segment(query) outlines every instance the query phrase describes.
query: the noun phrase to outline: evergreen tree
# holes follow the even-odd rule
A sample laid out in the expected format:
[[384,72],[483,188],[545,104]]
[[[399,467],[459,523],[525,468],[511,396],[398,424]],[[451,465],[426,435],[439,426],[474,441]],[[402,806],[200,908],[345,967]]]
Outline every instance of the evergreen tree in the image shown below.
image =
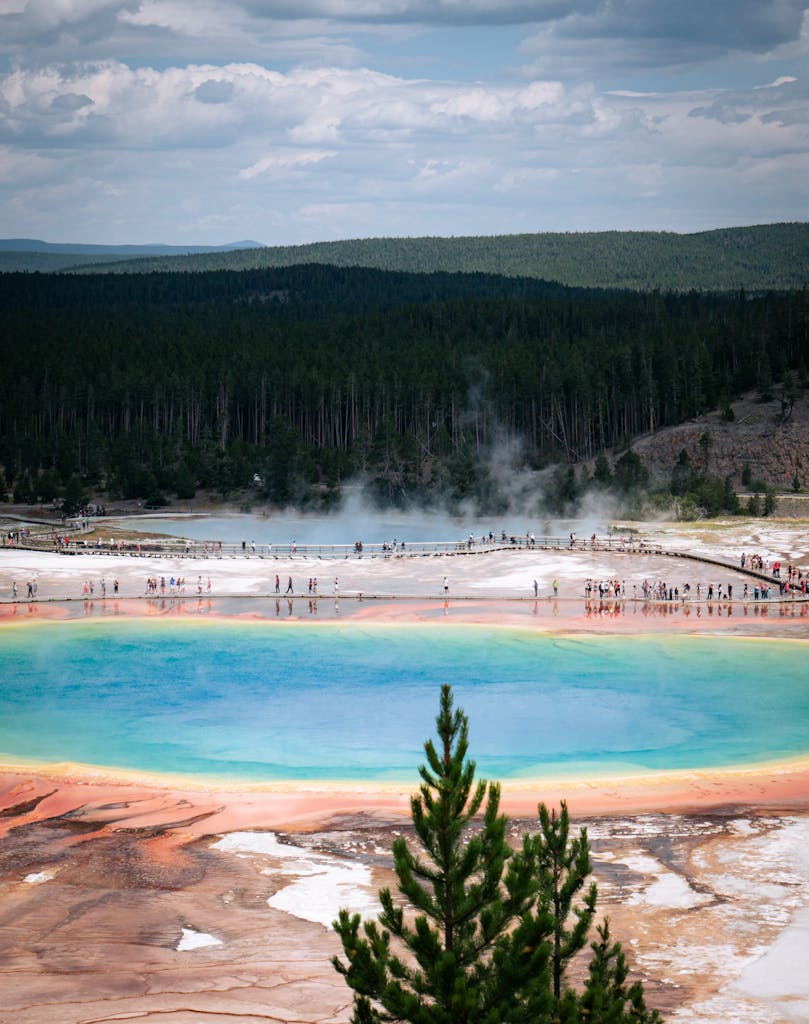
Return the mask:
[[582,829],[579,836],[569,841],[570,824],[567,806],[563,800],[559,816],[543,804],[539,806],[540,830],[536,837],[536,847],[539,870],[538,878],[540,903],[549,909],[553,922],[551,972],[554,998],[560,1000],[564,973],[571,959],[584,948],[595,911],[597,892],[596,883],[591,883],[580,906],[574,904],[575,898],[583,887],[591,869],[586,829]]
[[647,1010],[642,986],[638,981],[627,987],[628,968],[621,944],[611,941],[608,918],[603,923],[596,928],[598,939],[591,944],[592,956],[588,968],[588,975],[581,998],[579,1019],[586,1020],[588,1024],[661,1024],[661,1018],[657,1011]]
[[673,495],[677,496],[685,494],[687,492],[692,481],[693,474],[690,457],[686,449],[681,449],[677,462],[672,471],[670,488]]
[[780,402],[780,418],[781,422],[785,422],[791,417],[795,403],[798,397],[800,392],[797,375],[793,371],[788,371],[784,374],[784,378],[779,396]]
[[722,504],[723,510],[731,514],[736,515],[740,514],[741,510],[741,505],[734,486],[732,476],[725,477]]
[[698,443],[700,451],[703,471],[706,475],[709,467],[711,449],[713,446],[713,438],[710,431],[706,430],[701,436]]
[[63,503],[62,507],[64,515],[69,516],[73,515],[86,504],[86,496],[82,480],[78,474],[72,474],[65,487]]
[[766,350],[759,361],[758,397],[760,402],[769,402],[773,396],[773,380],[770,360]]
[[636,452],[630,449],[623,454],[616,462],[614,471],[615,481],[622,490],[629,491],[634,488],[645,486],[648,481],[649,474],[640,457]]
[[37,501],[41,504],[53,502],[61,493],[61,488],[58,476],[53,470],[44,470],[39,473],[35,481],[33,481],[33,490],[36,496]]
[[30,473],[26,471],[15,481],[13,499],[16,504],[30,504],[34,503],[36,496]]
[[613,481],[613,476],[608,459],[602,451],[596,458],[593,477],[594,481],[604,486],[609,486]]
[[196,483],[193,475],[191,471],[185,463],[181,462],[178,466],[173,477],[173,488],[177,497],[182,500],[189,500],[195,497],[196,493]]
[[[416,836],[426,859],[416,856],[402,837],[395,839],[392,852],[400,891],[413,909],[407,916],[386,888],[379,893],[382,911],[377,922],[341,910],[334,927],[341,939],[346,963],[335,957],[332,963],[355,993],[353,1024],[405,1021],[415,1024],[621,1024],[660,1024],[658,1013],[647,1011],[640,982],[627,986],[627,966],[620,944],[611,942],[607,922],[598,930],[599,942],[593,943],[589,974],[581,992],[565,983],[566,967],[586,946],[598,893],[595,884],[584,887],[591,869],[589,843],[585,828],[572,840],[566,803],[558,815],[540,804],[538,834],[523,836],[522,847],[512,852],[505,839],[507,819],[499,813],[499,785],[474,781],[475,763],[466,759],[468,724],[462,710],[453,711],[451,687],[443,686],[437,725],[439,750],[429,741],[424,745],[428,764],[419,768],[422,784],[410,804]],[[472,818],[485,804],[482,823],[474,830]]]
[[[548,978],[549,934],[553,926],[544,907],[532,914],[537,866],[534,842],[526,836],[522,849],[512,854],[505,835],[507,818],[499,813],[500,786],[474,781],[475,763],[466,759],[468,723],[463,711],[453,711],[451,687],[443,686],[437,725],[440,750],[430,740],[424,745],[428,764],[418,769],[423,780],[418,794],[411,799],[411,812],[417,838],[428,860],[415,855],[401,836],[392,845],[400,891],[417,911],[414,922],[407,919],[402,908],[395,906],[389,888],[379,892],[382,909],[378,922],[365,921],[360,935],[360,917],[342,910],[334,926],[341,939],[347,964],[335,957],[333,964],[355,991],[354,1024],[401,1020],[424,1024],[529,1024],[548,1019],[551,1006]],[[463,834],[486,801],[481,829],[468,838]],[[394,952],[391,940],[404,949],[404,960]]]

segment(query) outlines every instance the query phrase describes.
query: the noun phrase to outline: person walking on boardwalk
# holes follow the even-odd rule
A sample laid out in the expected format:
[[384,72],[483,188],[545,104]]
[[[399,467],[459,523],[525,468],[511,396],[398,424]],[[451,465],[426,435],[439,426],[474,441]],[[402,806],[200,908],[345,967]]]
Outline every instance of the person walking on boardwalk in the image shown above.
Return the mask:
[[539,587],[538,582],[535,578],[533,581],[533,585],[534,595],[536,599],[538,596],[538,591]]
[[276,574],[275,577],[275,593],[278,594],[280,593],[280,578],[278,574]]
[[552,584],[554,595],[554,597],[558,597],[558,580],[554,579]]
[[288,579],[288,585],[285,593],[287,594],[294,593],[293,582],[291,575]]
[[443,581],[443,586],[444,594],[448,596],[449,586],[448,577],[444,576]]

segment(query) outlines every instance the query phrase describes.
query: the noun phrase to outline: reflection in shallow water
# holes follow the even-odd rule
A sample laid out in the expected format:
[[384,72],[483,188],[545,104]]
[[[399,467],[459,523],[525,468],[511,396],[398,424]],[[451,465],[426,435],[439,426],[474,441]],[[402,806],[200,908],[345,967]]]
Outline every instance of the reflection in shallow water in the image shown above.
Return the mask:
[[613,617],[640,616],[645,619],[681,617],[685,619],[709,617],[728,618],[736,617],[773,618],[809,618],[809,603],[788,601],[770,603],[764,602],[680,602],[596,599],[584,601],[585,617]]
[[809,620],[809,602],[786,599],[782,601],[665,601],[624,598],[555,599],[550,597],[497,600],[482,598],[399,598],[393,603],[361,594],[341,595],[332,601],[320,596],[273,598],[266,596],[189,597],[178,595],[98,599],[12,602],[0,605],[0,620],[96,618],[109,618],[141,615],[180,618],[206,616],[248,617],[256,619],[276,619],[285,617],[366,618],[373,612],[385,617],[385,609],[394,610],[398,619],[428,621],[440,615],[462,621],[478,621],[482,614],[493,624],[502,619],[513,623],[521,618],[584,622],[596,625],[600,620],[626,623],[663,621],[682,624],[715,621],[717,625],[747,620],[792,621]]

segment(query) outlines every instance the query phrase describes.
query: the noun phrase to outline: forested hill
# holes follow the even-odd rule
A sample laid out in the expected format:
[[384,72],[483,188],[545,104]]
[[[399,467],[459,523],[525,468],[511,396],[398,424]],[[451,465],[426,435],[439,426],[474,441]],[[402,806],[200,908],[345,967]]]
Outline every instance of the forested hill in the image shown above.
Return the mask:
[[786,290],[809,285],[809,223],[784,223],[683,234],[664,232],[634,232],[550,233],[475,237],[373,238],[184,256],[120,261],[102,268],[111,272],[233,270],[314,263],[424,273],[435,271],[496,274],[541,278],[575,286],[687,291]]
[[309,264],[297,266],[236,271],[202,271],[182,274],[159,272],[121,274],[55,275],[0,274],[0,309],[52,309],[84,307],[118,308],[136,304],[151,309],[189,308],[189,312],[201,306],[274,304],[276,317],[285,321],[330,317],[342,311],[360,313],[397,306],[471,298],[543,299],[577,295],[598,294],[598,290],[577,289],[533,278],[513,278],[491,274],[433,273],[423,274]]
[[[534,280],[459,274],[408,275],[356,268],[306,266],[234,273],[95,275],[0,275],[3,373],[0,380],[0,494],[6,486],[24,501],[96,490],[155,503],[165,495],[191,496],[198,486],[228,495],[259,477],[264,497],[276,503],[332,500],[342,480],[361,472],[387,500],[440,495],[451,502],[472,498],[491,510],[501,501],[490,466],[498,460],[500,475],[561,461],[570,467],[637,436],[716,407],[740,392],[794,375],[804,383],[809,363],[809,293],[805,291],[760,296],[589,291]],[[504,436],[511,442],[508,465],[495,453]]]

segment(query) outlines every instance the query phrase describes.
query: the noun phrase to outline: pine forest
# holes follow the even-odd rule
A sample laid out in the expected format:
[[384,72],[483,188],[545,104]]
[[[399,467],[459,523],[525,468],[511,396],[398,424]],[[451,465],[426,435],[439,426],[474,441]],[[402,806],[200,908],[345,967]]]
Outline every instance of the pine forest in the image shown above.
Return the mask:
[[505,441],[519,465],[576,467],[606,449],[629,450],[634,438],[717,407],[742,391],[791,377],[805,383],[809,361],[809,296],[806,289],[762,294],[601,290],[568,287],[535,279],[478,274],[414,273],[308,265],[234,272],[60,275],[9,273],[0,275],[3,369],[0,399],[0,460],[7,490],[20,500],[76,499],[90,490],[156,503],[207,488],[226,496],[254,482],[269,502],[327,505],[338,497],[341,483],[362,473],[382,501],[398,502],[440,494],[451,502],[473,497],[482,509],[497,502],[485,464]]

